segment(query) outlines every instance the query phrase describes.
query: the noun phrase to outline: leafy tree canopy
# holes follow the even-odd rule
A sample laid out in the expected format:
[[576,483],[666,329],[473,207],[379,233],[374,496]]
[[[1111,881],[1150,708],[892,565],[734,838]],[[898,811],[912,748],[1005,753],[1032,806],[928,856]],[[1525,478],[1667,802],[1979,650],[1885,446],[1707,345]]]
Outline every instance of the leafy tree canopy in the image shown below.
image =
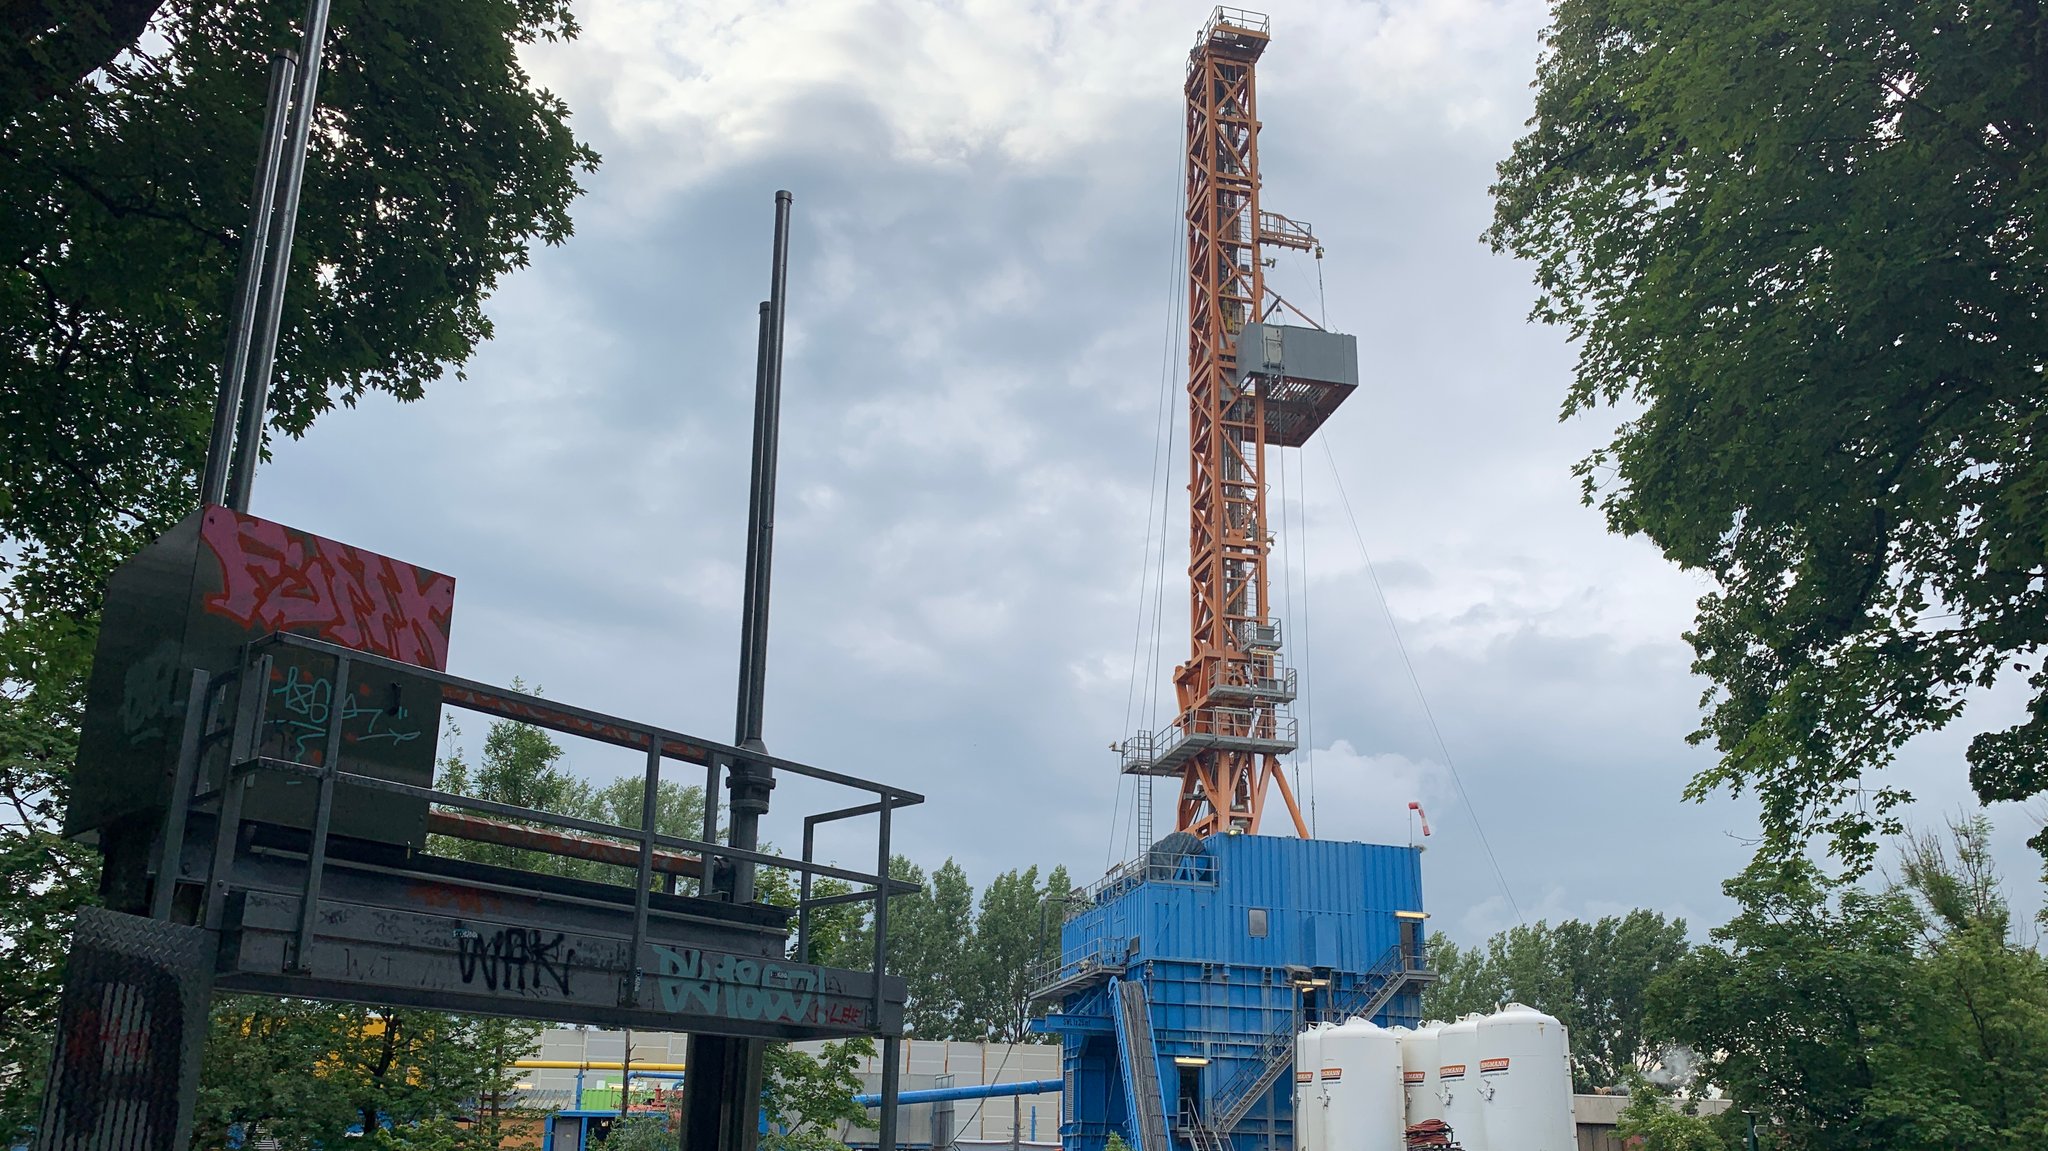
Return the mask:
[[1423,1008],[1429,1018],[1451,1020],[1469,1012],[1489,1012],[1508,1001],[1522,1002],[1557,1017],[1570,1030],[1574,1085],[1580,1092],[1619,1085],[1656,1065],[1666,1038],[1646,1032],[1644,1018],[1651,982],[1688,952],[1684,920],[1668,920],[1660,913],[1639,909],[1620,917],[1609,916],[1591,923],[1575,920],[1516,927],[1493,936],[1483,948],[1460,949],[1439,932],[1429,940],[1429,955],[1441,978],[1425,992]]
[[499,1145],[496,1100],[509,1093],[519,1074],[512,1064],[533,1051],[541,1027],[533,1023],[258,997],[228,996],[215,1005],[206,1049],[193,1145],[225,1147],[230,1127],[239,1126],[247,1138],[275,1139],[286,1151],[342,1146],[351,1126],[372,1134],[388,1121],[398,1142],[435,1143],[438,1151],[486,1151]]
[[[301,6],[288,0],[167,0],[143,41],[97,73],[0,122],[0,364],[10,399],[0,410],[0,540],[8,544],[7,630],[51,614],[89,632],[106,570],[192,507],[227,330],[225,315],[241,250],[270,52],[293,46]],[[566,0],[495,0],[454,6],[409,0],[340,0],[334,5],[281,335],[271,426],[298,436],[324,411],[375,390],[411,400],[491,334],[481,303],[503,275],[527,262],[530,245],[569,236],[568,206],[597,157],[570,134],[566,105],[532,84],[516,57],[520,44],[575,34]],[[40,649],[10,642],[10,673]]]
[[[0,876],[19,897],[0,910],[0,1069],[0,1136],[33,1120],[71,910],[91,895],[97,858],[56,836],[106,573],[193,506],[243,237],[271,52],[296,45],[297,0],[0,0],[0,406]],[[336,0],[284,314],[271,427],[302,435],[320,413],[374,390],[413,399],[491,334],[482,301],[537,243],[556,243],[570,234],[569,205],[597,157],[570,133],[566,105],[532,83],[516,58],[520,45],[575,34],[567,0],[488,0],[452,5],[410,0]]]
[[2039,1146],[2048,1138],[2048,1099],[2038,1087],[2048,1072],[2048,960],[2013,938],[1989,859],[1988,826],[1981,819],[1956,825],[1948,842],[1920,836],[1906,843],[1903,882],[1874,890],[1829,877],[1810,862],[1761,859],[1725,886],[1741,912],[1650,988],[1649,1025],[1700,1052],[1706,1077],[1727,1091],[1739,1109],[1756,1112],[1772,1146],[1813,1151],[1876,1151],[1881,1148],[1934,1147],[1970,1151]]
[[2035,694],[2024,722],[1974,738],[1968,753],[1971,781],[1984,801],[2026,799],[2048,786],[2048,422],[2048,323],[2043,322],[2048,199],[2048,10],[2032,0],[1904,3],[1870,0],[1553,0],[1530,129],[1500,166],[1491,244],[1534,262],[1540,294],[1534,317],[1563,326],[1580,347],[1566,415],[1611,404],[1626,416],[1610,444],[1581,463],[1582,482],[1617,532],[1648,535],[1672,560],[1715,579],[1689,638],[1711,687],[1698,740],[1722,753],[1690,791],[1753,788],[1762,802],[1767,849],[1785,857],[1818,833],[1853,872],[1870,866],[1877,835],[1897,833],[1902,789],[1864,785],[1908,738],[1954,720],[1972,688],[2023,675]]
[[873,1041],[863,1038],[822,1044],[814,1055],[780,1042],[768,1046],[764,1059],[764,1109],[770,1117],[770,1131],[760,1139],[764,1151],[843,1151],[844,1146],[835,1135],[842,1125],[862,1123],[869,1114],[852,1100],[864,1088],[858,1072],[861,1059],[874,1055]]
[[1638,1083],[1629,1104],[1622,1112],[1615,1134],[1633,1151],[1733,1151],[1732,1145],[1711,1122],[1695,1113],[1673,1105],[1658,1093]]
[[163,0],[0,0],[0,122],[8,121],[25,108],[69,88],[108,63],[140,37]]

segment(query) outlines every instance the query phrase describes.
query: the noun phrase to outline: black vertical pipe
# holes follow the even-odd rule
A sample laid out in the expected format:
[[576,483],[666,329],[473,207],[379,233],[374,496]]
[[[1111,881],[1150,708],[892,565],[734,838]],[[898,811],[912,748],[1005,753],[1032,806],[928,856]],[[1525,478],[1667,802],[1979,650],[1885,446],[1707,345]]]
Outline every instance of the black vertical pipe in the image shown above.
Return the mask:
[[[872,1024],[881,1029],[888,934],[889,888],[891,853],[891,795],[885,792],[878,797],[879,814],[877,875],[879,880],[875,902]],[[899,1108],[899,1038],[888,1035],[882,1045],[884,1064],[880,1086],[879,1151],[897,1151]]]
[[[745,751],[763,751],[762,724],[780,391],[783,308],[791,193],[777,191],[770,300],[760,305],[747,550],[735,743]],[[760,1040],[697,1034],[690,1037],[681,1145],[688,1151],[754,1151],[758,1140],[757,1117],[762,1086],[764,1044]],[[758,847],[758,823],[774,784],[770,772],[739,756],[727,766],[729,845],[750,851]],[[733,859],[726,893],[736,904],[754,901],[755,863]],[[710,842],[715,810],[715,794],[707,793],[706,842]]]
[[243,251],[234,297],[227,355],[223,362],[215,416],[201,483],[201,504],[219,504],[225,502],[234,435],[243,394],[260,284],[263,278],[289,98],[297,60],[286,52],[272,57],[268,94],[250,209],[250,221],[242,237]]
[[[773,472],[763,475],[768,454],[776,450],[772,443],[776,430],[770,427],[771,353],[775,320],[773,301],[761,301],[757,321],[756,385],[750,458],[750,495],[743,588],[742,629],[738,690],[736,696],[736,746],[762,748],[764,706],[756,695],[765,687],[765,628],[757,629],[764,642],[757,644],[756,615],[765,616],[767,608],[761,574],[764,563],[772,568]],[[764,510],[762,506],[764,487],[769,502],[765,514],[770,555],[762,555]]]
[[898,1151],[898,1102],[900,1095],[900,1037],[889,1036],[884,1038],[882,1046],[882,1060],[880,1092],[882,1097],[880,1108],[878,1137],[879,1151]]
[[[741,670],[737,707],[735,744],[747,750],[762,750],[762,739],[778,442],[785,293],[792,194],[785,190],[776,192],[770,299],[762,305],[762,327],[757,353],[757,378],[742,635]],[[758,846],[758,817],[767,811],[773,780],[767,769],[736,760],[730,771],[728,785],[731,795],[729,843],[750,851]],[[752,902],[755,866],[747,861],[734,861],[733,901]]]
[[266,421],[268,391],[275,359],[311,125],[315,109],[322,54],[331,0],[309,0],[302,31],[298,84],[272,222],[270,250],[265,263],[258,320],[252,343],[249,374],[241,405],[242,427],[235,447],[228,505],[238,511],[247,512]]

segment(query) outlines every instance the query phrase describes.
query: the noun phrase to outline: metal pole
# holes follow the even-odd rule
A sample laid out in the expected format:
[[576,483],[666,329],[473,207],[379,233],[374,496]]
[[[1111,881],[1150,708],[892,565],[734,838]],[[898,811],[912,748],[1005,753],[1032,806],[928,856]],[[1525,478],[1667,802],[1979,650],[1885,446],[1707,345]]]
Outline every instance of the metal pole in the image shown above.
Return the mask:
[[303,888],[297,939],[290,966],[292,971],[311,973],[311,951],[322,887],[344,731],[343,720],[352,685],[350,656],[345,652],[336,657],[334,679],[328,711],[328,726],[309,845],[306,876]]
[[296,70],[296,59],[286,52],[272,57],[268,95],[248,224],[242,238],[243,250],[234,299],[227,357],[223,364],[214,422],[202,479],[201,504],[219,504],[225,501],[234,434],[242,399],[260,283],[263,277],[282,146],[288,97]]
[[[782,343],[790,215],[793,198],[787,190],[776,192],[770,299],[762,306],[762,329],[757,358],[757,378],[741,667],[735,743],[746,750],[762,750],[763,717],[779,419]],[[727,776],[731,795],[729,843],[748,851],[758,846],[758,818],[768,810],[768,794],[774,785],[769,771],[737,760]],[[738,903],[752,902],[755,866],[747,861],[734,861],[733,900]]]
[[312,118],[315,108],[322,53],[331,0],[310,0],[303,22],[298,83],[272,224],[273,235],[264,269],[258,329],[253,335],[249,376],[243,394],[241,434],[235,446],[228,504],[236,510],[247,512],[267,411],[267,395],[274,365]]
[[649,743],[643,786],[633,926],[631,971],[621,997],[626,1006],[638,1006],[644,977],[642,958],[646,945],[655,834],[658,820],[659,776],[662,760],[660,734],[648,732]]
[[190,803],[195,784],[210,678],[204,670],[192,669],[189,680],[184,725],[161,841],[156,877],[151,890],[150,917],[159,920],[170,919],[176,881],[179,874]]
[[[810,902],[813,876],[807,866],[799,878],[798,929],[797,938],[797,959],[801,964],[810,962],[812,943]],[[815,823],[808,817],[804,823],[804,830],[802,842],[802,860],[807,865],[812,862],[815,845]],[[886,901],[887,895],[886,891],[877,894],[878,901]]]
[[887,1037],[883,1039],[882,1052],[881,1098],[879,1112],[879,1151],[898,1151],[897,1133],[900,1087],[900,1038]]

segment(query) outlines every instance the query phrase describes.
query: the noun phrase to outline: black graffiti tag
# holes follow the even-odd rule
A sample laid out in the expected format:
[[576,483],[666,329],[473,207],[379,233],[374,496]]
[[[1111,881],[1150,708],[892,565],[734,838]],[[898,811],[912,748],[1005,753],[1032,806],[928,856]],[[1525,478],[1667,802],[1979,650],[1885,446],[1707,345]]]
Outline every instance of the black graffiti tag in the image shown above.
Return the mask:
[[565,933],[557,932],[550,941],[540,929],[502,928],[487,936],[471,930],[457,929],[460,976],[465,985],[481,979],[488,990],[520,993],[544,991],[550,984],[564,996],[569,992],[570,969],[576,954],[573,948],[564,949]]

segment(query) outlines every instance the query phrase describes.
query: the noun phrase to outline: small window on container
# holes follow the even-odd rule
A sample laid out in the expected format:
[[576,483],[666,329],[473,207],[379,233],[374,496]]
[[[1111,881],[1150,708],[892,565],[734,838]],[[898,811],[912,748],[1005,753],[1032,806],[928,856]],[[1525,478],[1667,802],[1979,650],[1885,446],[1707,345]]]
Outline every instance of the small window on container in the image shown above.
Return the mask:
[[1254,938],[1265,938],[1268,934],[1268,914],[1266,909],[1260,908],[1250,908],[1248,912],[1248,931],[1250,936]]

